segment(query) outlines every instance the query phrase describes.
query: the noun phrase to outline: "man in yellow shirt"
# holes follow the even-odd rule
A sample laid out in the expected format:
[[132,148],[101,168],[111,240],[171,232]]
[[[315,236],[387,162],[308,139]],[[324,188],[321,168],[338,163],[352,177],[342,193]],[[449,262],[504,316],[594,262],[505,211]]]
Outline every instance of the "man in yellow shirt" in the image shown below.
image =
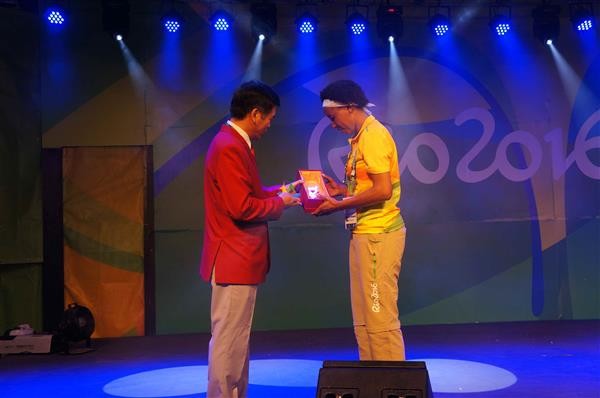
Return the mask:
[[[339,80],[328,85],[320,94],[324,113],[331,121],[332,127],[350,136],[349,141],[351,149],[346,162],[344,184],[338,183],[328,176],[324,176],[330,198],[314,211],[315,216],[342,210],[346,211],[346,227],[352,231],[349,250],[351,301],[354,329],[361,360],[405,360],[404,340],[401,330],[397,304],[398,294],[398,279],[405,245],[406,229],[397,204],[401,193],[397,150],[391,134],[368,110],[370,104],[360,86],[351,80]],[[334,196],[343,196],[338,201]]]

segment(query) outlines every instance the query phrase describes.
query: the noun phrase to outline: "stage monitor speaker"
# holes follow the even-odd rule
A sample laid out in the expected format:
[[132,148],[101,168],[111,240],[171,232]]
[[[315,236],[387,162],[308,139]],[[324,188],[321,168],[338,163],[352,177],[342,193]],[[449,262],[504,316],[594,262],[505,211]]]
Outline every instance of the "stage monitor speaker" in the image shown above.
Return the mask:
[[317,392],[317,398],[433,398],[429,377],[425,363],[420,361],[324,361],[319,373]]

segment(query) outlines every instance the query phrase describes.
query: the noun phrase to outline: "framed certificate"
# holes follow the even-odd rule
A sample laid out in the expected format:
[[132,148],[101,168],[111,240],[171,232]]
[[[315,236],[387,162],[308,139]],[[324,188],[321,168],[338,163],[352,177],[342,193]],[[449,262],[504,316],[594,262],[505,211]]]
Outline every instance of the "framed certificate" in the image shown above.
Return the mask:
[[310,213],[314,211],[325,199],[329,197],[322,174],[321,170],[298,170],[299,178],[302,182],[300,189],[300,194],[301,202],[305,212]]

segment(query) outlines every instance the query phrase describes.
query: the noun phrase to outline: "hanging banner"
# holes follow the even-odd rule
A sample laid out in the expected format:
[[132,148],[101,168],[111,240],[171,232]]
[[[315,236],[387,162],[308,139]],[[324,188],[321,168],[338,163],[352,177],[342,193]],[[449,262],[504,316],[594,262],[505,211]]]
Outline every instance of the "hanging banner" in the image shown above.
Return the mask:
[[63,149],[64,261],[65,304],[74,303],[90,308],[97,323],[93,337],[112,337],[144,334],[144,205],[146,181],[146,153],[144,147],[77,147]]

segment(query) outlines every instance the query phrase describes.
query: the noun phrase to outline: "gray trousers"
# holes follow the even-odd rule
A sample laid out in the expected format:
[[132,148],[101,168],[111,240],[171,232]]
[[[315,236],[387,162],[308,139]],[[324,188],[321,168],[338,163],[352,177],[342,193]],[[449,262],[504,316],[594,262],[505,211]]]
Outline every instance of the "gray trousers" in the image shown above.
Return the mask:
[[213,279],[212,284],[211,311],[211,332],[212,336],[209,345],[208,368],[208,381],[207,398],[247,398],[247,392],[249,373],[249,340],[257,291],[257,285],[222,285],[216,284]]

